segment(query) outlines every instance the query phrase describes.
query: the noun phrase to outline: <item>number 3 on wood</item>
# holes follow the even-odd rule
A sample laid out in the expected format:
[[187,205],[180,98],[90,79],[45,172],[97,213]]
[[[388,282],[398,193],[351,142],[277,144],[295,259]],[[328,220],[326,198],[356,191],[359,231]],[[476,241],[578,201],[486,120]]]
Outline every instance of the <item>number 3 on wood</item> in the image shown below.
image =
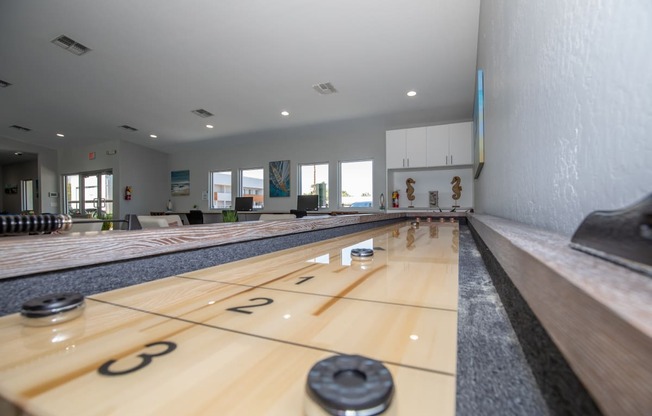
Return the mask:
[[121,371],[115,371],[110,369],[111,365],[117,361],[115,360],[110,360],[104,363],[98,370],[101,375],[112,376],[125,375],[142,369],[151,363],[154,357],[165,355],[175,350],[177,346],[175,343],[167,341],[161,341],[148,344],[144,347],[152,347],[158,345],[163,345],[167,348],[161,352],[152,354],[142,353],[137,356],[142,359],[138,365]]
[[273,303],[273,299],[269,298],[251,298],[253,299],[249,299],[249,301],[262,301],[264,302],[250,305],[240,306],[229,308],[226,310],[230,311],[243,313],[248,314],[252,314],[253,312],[245,309],[264,306]]

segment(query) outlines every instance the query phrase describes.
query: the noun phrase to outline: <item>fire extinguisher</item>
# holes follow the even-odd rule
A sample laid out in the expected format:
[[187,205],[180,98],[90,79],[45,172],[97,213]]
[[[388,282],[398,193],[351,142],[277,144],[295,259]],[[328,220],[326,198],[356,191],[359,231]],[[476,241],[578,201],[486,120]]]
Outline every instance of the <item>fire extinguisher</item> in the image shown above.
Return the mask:
[[131,200],[132,198],[132,191],[131,186],[126,186],[125,191],[124,199],[127,200]]

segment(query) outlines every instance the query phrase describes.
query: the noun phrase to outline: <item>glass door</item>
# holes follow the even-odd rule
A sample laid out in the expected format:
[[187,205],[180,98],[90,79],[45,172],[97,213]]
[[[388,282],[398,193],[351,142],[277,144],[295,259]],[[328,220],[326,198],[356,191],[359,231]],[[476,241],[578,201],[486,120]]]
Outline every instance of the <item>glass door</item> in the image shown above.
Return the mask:
[[113,215],[113,183],[112,172],[94,172],[90,173],[83,173],[64,176],[64,185],[66,190],[65,209],[65,213],[75,216],[96,218],[103,219],[111,219]]

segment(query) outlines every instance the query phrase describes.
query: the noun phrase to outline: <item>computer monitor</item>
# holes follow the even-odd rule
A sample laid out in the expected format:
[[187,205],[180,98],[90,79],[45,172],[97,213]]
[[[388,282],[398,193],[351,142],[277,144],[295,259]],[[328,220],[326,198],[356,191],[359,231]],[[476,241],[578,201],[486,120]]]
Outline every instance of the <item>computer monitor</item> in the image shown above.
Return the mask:
[[238,211],[252,211],[253,209],[253,197],[236,197],[235,204],[235,210]]
[[298,195],[297,200],[297,211],[317,211],[319,207],[318,195]]

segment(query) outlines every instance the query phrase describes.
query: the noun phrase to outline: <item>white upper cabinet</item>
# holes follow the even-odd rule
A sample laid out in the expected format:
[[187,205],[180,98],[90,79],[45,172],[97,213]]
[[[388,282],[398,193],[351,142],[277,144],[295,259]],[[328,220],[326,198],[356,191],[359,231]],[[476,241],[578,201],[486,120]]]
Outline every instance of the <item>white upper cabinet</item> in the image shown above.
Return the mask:
[[429,167],[443,166],[466,165],[472,164],[472,122],[459,123],[427,127],[426,164]]
[[427,127],[427,144],[426,148],[427,162],[427,166],[444,166],[448,165],[449,147],[449,125],[438,125],[436,126],[431,126]]
[[400,130],[394,130],[386,131],[386,168],[388,169],[403,168],[405,163],[406,151],[406,132],[405,128]]
[[469,165],[473,163],[473,122],[466,122],[464,123],[460,123],[450,124],[449,151],[451,157],[450,164],[453,165]]
[[386,132],[386,165],[387,169],[425,167],[426,165],[426,155],[427,127],[414,128],[397,130],[391,130]]

